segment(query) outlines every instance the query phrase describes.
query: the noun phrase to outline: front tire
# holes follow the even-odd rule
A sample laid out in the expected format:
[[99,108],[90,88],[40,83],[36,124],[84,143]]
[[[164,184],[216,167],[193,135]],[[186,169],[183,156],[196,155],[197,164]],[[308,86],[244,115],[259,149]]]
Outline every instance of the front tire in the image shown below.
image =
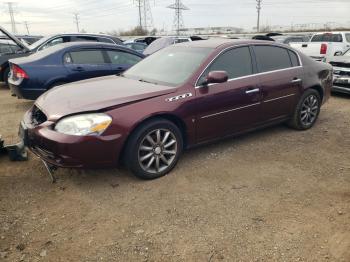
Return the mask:
[[181,154],[183,147],[183,140],[181,132],[175,124],[165,119],[154,119],[143,124],[134,131],[128,141],[126,147],[124,160],[126,165],[134,175],[142,179],[153,179],[161,177],[169,173],[175,166]]
[[300,130],[306,130],[311,128],[316,122],[320,112],[321,103],[321,99],[320,95],[316,90],[312,89],[307,89],[301,97],[295,109],[292,119],[288,122],[289,126],[295,129]]

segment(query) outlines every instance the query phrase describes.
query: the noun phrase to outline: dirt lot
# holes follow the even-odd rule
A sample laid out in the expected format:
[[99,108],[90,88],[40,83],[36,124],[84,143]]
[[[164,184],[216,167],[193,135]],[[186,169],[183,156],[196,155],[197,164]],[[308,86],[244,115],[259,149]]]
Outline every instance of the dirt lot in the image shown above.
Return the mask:
[[[31,154],[29,162],[10,162],[6,156],[0,156],[0,261],[346,261],[350,260],[350,96],[334,96],[323,109],[317,124],[311,131],[296,132],[282,125],[186,152],[173,172],[166,177],[153,181],[140,181],[124,170],[106,170],[94,171],[58,170],[58,184],[51,184],[41,161]],[[32,103],[13,98],[5,88],[0,87],[0,132],[7,142],[16,141],[18,124],[25,110],[30,107]]]

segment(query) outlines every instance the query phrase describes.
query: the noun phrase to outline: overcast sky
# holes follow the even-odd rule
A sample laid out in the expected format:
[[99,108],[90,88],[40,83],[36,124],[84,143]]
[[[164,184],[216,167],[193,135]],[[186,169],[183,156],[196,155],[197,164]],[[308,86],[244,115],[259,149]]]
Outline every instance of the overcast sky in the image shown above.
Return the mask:
[[[14,0],[14,5],[16,25],[18,33],[26,33],[23,21],[28,21],[30,33],[44,35],[61,32],[76,32],[76,27],[73,21],[73,13],[77,11],[80,15],[80,27],[89,32],[103,32],[115,30],[126,30],[138,25],[138,11],[134,0]],[[262,24],[290,26],[292,24],[317,23],[322,24],[332,22],[342,25],[350,26],[350,0],[262,0],[262,7],[261,18]],[[231,26],[252,29],[256,23],[256,0],[183,0],[183,2],[190,10],[183,12],[183,18],[186,27]],[[159,29],[171,30],[173,22],[174,11],[166,8],[175,1],[168,0],[149,0],[152,12],[154,26]],[[7,2],[12,0],[0,1],[0,24],[11,31]]]

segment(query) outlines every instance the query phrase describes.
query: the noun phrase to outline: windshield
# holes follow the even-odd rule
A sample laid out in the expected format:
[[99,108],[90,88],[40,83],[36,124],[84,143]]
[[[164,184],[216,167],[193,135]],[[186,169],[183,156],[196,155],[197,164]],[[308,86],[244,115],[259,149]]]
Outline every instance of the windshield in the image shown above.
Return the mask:
[[348,49],[344,54],[343,56],[349,56],[350,58],[350,49]]
[[46,37],[44,37],[34,43],[29,46],[30,49],[33,50],[37,48],[42,44],[48,40],[48,39],[52,37],[50,36]]
[[143,60],[131,68],[123,75],[124,77],[146,82],[157,84],[162,84],[172,86],[178,86],[184,83],[198,68],[213,49],[207,48],[199,48],[175,46],[172,46],[159,51]]
[[164,37],[166,38],[160,38],[154,41],[145,49],[144,53],[145,55],[149,55],[154,53],[164,48],[173,44],[174,44],[174,38],[168,37]]

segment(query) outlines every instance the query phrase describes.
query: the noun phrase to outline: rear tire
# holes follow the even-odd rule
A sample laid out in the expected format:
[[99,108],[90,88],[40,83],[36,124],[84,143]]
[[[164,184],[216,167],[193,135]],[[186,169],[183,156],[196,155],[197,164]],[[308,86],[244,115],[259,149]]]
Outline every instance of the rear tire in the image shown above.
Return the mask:
[[3,75],[3,81],[7,87],[9,87],[8,84],[8,80],[10,72],[10,68],[8,67],[7,67],[4,72]]
[[297,130],[305,130],[310,129],[314,125],[317,120],[318,116],[320,112],[321,103],[321,99],[320,95],[315,89],[309,89],[304,92],[299,101],[294,111],[293,117],[288,123],[289,126]]
[[132,173],[139,178],[148,180],[161,177],[169,173],[175,166],[181,154],[183,147],[183,140],[181,132],[175,124],[165,119],[160,118],[158,119],[150,120],[138,127],[131,135],[127,143],[125,151],[124,160],[125,164]]

